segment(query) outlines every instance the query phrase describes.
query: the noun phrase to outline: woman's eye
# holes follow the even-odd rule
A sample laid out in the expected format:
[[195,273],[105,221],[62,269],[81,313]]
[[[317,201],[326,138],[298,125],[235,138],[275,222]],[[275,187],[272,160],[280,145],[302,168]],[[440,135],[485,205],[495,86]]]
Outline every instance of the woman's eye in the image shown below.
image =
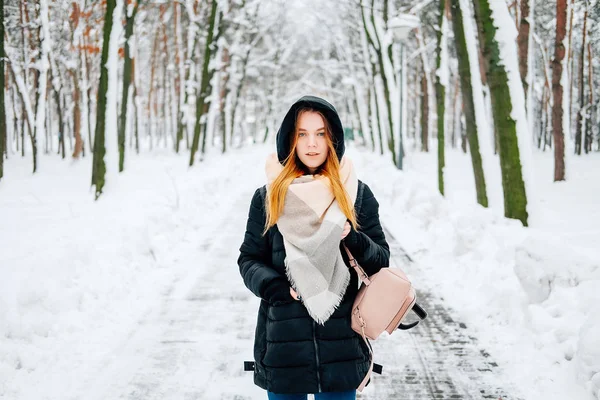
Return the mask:
[[323,136],[326,134],[323,132],[319,132],[318,134],[319,136]]
[[302,137],[306,135],[303,133],[299,133],[299,135],[297,136]]

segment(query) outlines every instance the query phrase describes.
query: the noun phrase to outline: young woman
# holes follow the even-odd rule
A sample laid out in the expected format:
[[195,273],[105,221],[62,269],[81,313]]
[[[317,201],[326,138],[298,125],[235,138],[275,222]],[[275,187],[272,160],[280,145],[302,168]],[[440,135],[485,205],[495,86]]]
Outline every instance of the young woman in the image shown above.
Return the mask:
[[361,337],[352,330],[350,313],[360,283],[356,273],[350,269],[342,240],[367,274],[371,275],[388,266],[390,253],[379,219],[377,201],[368,186],[358,180],[350,160],[343,155],[345,149],[342,124],[334,107],[323,99],[307,95],[294,104],[286,115],[277,136],[277,157],[273,154],[266,162],[267,186],[256,190],[251,203],[245,235],[238,262],[245,285],[261,299],[254,342],[254,383],[267,391],[269,400],[305,400],[308,393],[314,393],[316,400],[347,400],[356,398],[356,391],[370,367],[369,350]]

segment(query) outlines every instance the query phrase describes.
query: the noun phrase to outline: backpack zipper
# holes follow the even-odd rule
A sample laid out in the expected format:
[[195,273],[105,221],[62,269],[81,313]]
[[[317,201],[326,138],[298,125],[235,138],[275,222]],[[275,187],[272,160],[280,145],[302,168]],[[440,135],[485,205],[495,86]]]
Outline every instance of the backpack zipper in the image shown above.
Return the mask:
[[320,379],[319,368],[320,361],[319,360],[319,354],[317,341],[316,336],[316,323],[313,319],[313,341],[315,350],[316,362],[316,369],[318,388],[318,392],[320,393],[322,392]]

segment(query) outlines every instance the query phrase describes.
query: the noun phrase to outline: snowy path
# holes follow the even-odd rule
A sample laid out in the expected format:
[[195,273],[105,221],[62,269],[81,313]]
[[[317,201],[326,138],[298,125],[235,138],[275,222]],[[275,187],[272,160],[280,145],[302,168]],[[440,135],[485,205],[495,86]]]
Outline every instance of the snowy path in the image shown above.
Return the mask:
[[[476,338],[470,335],[466,325],[455,320],[444,304],[443,300],[419,289],[418,301],[429,313],[428,319],[418,327],[409,332],[397,332],[392,336],[383,335],[374,345],[377,362],[384,365],[383,375],[375,377],[375,385],[367,390],[362,398],[371,399],[518,399],[513,390],[509,390],[501,379],[501,371],[485,350],[478,345]],[[412,277],[418,276],[420,271],[387,229],[386,234],[393,255],[392,266],[400,266]]]
[[[198,269],[173,284],[163,295],[162,305],[144,317],[111,356],[102,363],[96,372],[82,380],[74,398],[98,399],[265,399],[265,393],[253,385],[251,373],[242,372],[242,361],[252,359],[253,331],[258,300],[244,287],[236,267],[237,255],[245,224],[250,193],[243,193],[233,202],[229,212],[223,213],[219,231],[205,243],[194,245],[201,250],[197,261]],[[453,320],[448,311],[444,309],[442,300],[421,292],[419,300],[430,313],[429,321],[412,333],[400,332],[375,343],[376,361],[384,365],[384,374],[375,376],[372,384],[359,399],[441,399],[518,398],[505,391],[495,372],[496,365],[469,334],[465,326]],[[395,263],[402,263],[412,275],[419,272],[410,269],[402,250],[388,233]],[[183,248],[173,251],[187,251]]]
[[251,382],[251,376],[241,370],[242,360],[251,357],[255,309],[252,294],[244,287],[236,267],[239,246],[246,220],[249,195],[245,192],[228,212],[224,213],[218,231],[204,243],[195,245],[201,250],[197,262],[198,270],[174,284],[164,295],[162,306],[143,319],[125,340],[120,351],[102,366],[102,371],[83,387],[86,399],[242,399],[259,398],[260,394],[249,398],[249,392],[261,393],[260,389],[254,388]]

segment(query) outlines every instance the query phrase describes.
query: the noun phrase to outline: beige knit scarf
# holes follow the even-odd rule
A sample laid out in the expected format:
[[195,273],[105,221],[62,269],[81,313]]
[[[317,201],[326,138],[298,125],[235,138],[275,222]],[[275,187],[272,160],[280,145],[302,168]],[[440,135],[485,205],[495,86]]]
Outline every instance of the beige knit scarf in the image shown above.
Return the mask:
[[[350,280],[350,273],[342,258],[339,248],[344,225],[347,220],[332,193],[330,179],[319,174],[302,176],[293,180],[286,193],[283,212],[276,224],[283,237],[286,254],[285,264],[287,276],[292,286],[300,296],[309,314],[317,323],[324,324],[340,304]],[[343,156],[340,167],[340,177],[353,205],[357,197],[358,182],[352,162]],[[274,153],[267,159],[266,172],[268,180],[267,192],[269,192],[271,184],[283,169]]]

